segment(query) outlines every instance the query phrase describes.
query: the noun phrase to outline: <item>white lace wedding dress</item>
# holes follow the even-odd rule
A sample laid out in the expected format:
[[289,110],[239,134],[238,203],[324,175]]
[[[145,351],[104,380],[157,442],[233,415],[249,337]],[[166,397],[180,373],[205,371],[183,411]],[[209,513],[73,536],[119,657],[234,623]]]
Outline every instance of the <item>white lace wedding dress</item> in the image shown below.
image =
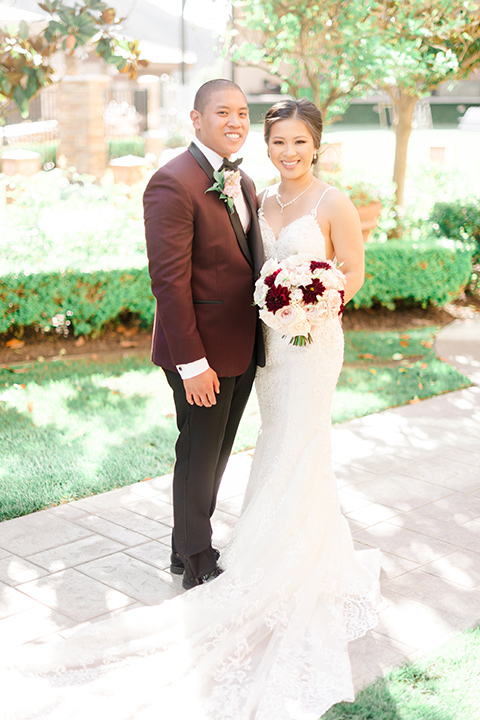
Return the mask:
[[[0,716],[17,720],[30,718],[101,720],[183,720],[317,720],[333,703],[354,698],[347,643],[375,626],[378,601],[379,552],[355,552],[346,520],[341,515],[330,455],[330,406],[343,358],[343,334],[337,318],[314,331],[314,342],[306,347],[292,347],[275,332],[266,328],[267,366],[259,371],[256,382],[262,422],[242,513],[231,542],[221,558],[224,575],[159,606],[134,610],[93,626],[88,631],[52,647],[30,648],[3,677]],[[315,218],[315,210],[284,228],[277,240],[260,212],[266,257],[281,259],[296,252],[309,253],[313,259],[325,258],[324,240]]]

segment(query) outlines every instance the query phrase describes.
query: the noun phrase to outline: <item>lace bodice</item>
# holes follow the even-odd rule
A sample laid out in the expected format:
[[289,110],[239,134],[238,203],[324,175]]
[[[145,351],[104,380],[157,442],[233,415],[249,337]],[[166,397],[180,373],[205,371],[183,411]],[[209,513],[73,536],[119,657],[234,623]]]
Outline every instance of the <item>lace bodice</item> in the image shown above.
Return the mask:
[[318,208],[326,193],[334,188],[327,187],[323,192],[315,205],[310,212],[297,218],[282,228],[277,238],[274,232],[265,218],[264,207],[265,200],[268,196],[268,190],[264,193],[258,214],[262,235],[266,260],[273,258],[281,260],[297,252],[310,254],[314,259],[326,259],[325,239],[317,221]]

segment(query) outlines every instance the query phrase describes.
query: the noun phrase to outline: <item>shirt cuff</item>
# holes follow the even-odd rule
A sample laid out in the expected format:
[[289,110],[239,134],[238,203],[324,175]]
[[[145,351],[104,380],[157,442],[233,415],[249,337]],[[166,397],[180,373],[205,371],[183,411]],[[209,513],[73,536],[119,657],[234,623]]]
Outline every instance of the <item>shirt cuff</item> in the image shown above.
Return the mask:
[[207,360],[205,357],[196,361],[176,366],[182,380],[190,379],[204,372],[209,369],[209,365]]

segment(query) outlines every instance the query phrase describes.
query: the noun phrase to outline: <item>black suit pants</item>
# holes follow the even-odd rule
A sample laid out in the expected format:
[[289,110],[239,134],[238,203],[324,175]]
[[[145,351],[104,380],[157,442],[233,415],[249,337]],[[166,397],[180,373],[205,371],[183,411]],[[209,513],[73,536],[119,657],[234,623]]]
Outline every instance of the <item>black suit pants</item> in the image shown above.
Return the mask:
[[174,527],[172,538],[172,546],[184,562],[187,575],[198,577],[214,569],[216,560],[211,544],[212,529],[211,518],[214,511],[220,482],[229,458],[239,423],[249,396],[254,379],[256,364],[253,358],[247,371],[240,376],[219,378],[220,388],[216,405],[209,408],[189,404],[186,399],[183,381],[177,373],[163,369],[174,394],[179,434],[176,444],[176,458],[173,481]]

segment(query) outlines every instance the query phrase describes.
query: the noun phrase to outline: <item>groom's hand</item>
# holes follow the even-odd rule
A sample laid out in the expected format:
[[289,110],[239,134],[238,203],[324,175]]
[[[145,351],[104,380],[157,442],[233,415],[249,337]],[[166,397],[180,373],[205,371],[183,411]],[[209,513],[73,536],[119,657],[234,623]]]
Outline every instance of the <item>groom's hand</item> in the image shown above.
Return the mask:
[[210,407],[216,404],[216,396],[220,391],[220,383],[217,374],[212,368],[208,368],[206,371],[192,378],[183,380],[187,402],[192,405],[195,404],[199,406]]

